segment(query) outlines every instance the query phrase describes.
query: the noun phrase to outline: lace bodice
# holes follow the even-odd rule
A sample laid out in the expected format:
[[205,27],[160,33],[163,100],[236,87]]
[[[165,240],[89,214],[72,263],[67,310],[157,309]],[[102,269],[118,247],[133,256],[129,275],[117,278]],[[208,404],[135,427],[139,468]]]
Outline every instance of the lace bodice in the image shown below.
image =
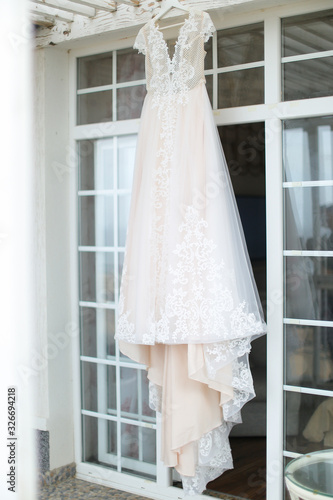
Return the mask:
[[199,82],[205,82],[204,71],[204,60],[206,53],[204,49],[204,44],[209,38],[215,30],[215,28],[208,13],[192,9],[181,28],[177,39],[173,56],[170,58],[167,44],[161,31],[153,18],[141,28],[137,36],[133,47],[137,49],[146,56],[146,82],[147,92],[151,91],[160,95],[172,95],[177,94],[181,100],[188,91],[195,87]]

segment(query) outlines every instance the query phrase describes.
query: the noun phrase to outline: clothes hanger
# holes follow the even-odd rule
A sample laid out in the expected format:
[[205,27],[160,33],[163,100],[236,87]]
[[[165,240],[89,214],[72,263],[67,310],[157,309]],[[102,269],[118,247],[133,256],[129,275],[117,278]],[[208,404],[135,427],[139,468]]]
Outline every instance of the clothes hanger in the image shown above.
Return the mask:
[[[188,12],[190,11],[189,7],[187,7],[178,0],[164,0],[163,5],[161,8],[160,12],[154,18],[155,22],[163,17],[168,12],[173,8],[179,9]],[[178,26],[176,25],[171,25],[174,26]],[[172,26],[167,26],[170,27]]]

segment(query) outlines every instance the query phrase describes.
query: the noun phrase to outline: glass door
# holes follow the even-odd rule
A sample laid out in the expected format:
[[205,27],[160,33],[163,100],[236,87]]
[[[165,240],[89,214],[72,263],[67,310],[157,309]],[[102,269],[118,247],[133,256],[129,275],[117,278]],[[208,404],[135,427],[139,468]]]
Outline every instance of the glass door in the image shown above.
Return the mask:
[[83,461],[111,466],[120,472],[125,470],[146,475],[152,478],[156,477],[156,418],[148,404],[148,384],[145,367],[136,365],[120,354],[114,339],[120,281],[124,254],[136,142],[136,135],[125,136],[78,142],[80,160],[78,201],[79,207],[80,316],[81,324],[81,352]]
[[[330,410],[333,406],[333,116],[317,115],[314,107],[310,116],[306,118],[306,110],[311,108],[311,99],[324,98],[333,94],[331,85],[333,53],[333,10],[288,17],[282,20],[282,92],[284,101],[307,100],[301,117],[285,118],[282,123],[283,132],[283,163],[284,263],[284,458],[285,464],[291,459],[306,453],[332,447],[333,428]],[[328,100],[326,114],[333,111]]]
[[290,458],[306,453],[332,447],[333,428],[331,424],[330,410],[333,406],[333,205],[333,116],[288,120],[284,121],[283,139],[284,155],[284,223],[285,227],[284,248],[284,276],[285,298],[284,324],[285,368],[285,437],[284,448],[286,457]]

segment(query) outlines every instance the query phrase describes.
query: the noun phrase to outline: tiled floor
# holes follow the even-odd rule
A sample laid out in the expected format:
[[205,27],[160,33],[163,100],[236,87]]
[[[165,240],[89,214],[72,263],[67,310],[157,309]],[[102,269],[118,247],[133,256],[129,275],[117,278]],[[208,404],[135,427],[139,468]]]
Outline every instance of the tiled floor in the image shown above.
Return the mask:
[[61,481],[41,488],[39,493],[38,500],[50,500],[48,499],[57,500],[86,499],[95,500],[105,499],[124,500],[147,500],[143,497],[134,495],[110,488],[102,486],[85,481],[74,478],[71,478],[64,481]]
[[[38,500],[72,500],[80,499],[101,500],[105,499],[124,500],[147,500],[146,497],[142,497],[117,490],[74,478],[71,478],[66,480],[58,482],[48,486],[43,486],[40,490],[38,497]],[[225,496],[216,492],[209,491],[210,495],[221,499],[230,500],[237,497]]]

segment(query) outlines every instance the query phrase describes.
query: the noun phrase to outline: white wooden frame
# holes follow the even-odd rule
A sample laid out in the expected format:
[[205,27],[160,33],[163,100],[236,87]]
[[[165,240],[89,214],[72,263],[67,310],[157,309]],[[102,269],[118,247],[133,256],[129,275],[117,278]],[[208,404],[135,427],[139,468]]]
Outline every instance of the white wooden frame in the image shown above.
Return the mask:
[[[282,500],[284,493],[284,471],[283,456],[298,456],[293,453],[283,452],[283,392],[291,390],[305,392],[304,388],[296,388],[283,384],[283,326],[288,320],[283,318],[283,256],[288,254],[283,249],[283,188],[287,187],[282,178],[282,121],[286,119],[321,116],[333,114],[333,97],[325,97],[298,101],[280,102],[281,90],[281,39],[280,18],[333,8],[330,0],[321,0],[314,4],[309,1],[247,13],[224,14],[221,24],[215,23],[217,29],[246,25],[263,21],[265,32],[265,104],[218,110],[214,109],[215,125],[228,125],[264,121],[266,126],[266,156],[267,276],[267,300],[274,306],[268,318],[267,355],[267,365],[275,368],[267,372],[267,496],[268,500]],[[77,344],[74,354],[73,362],[75,379],[74,383],[76,435],[75,446],[78,477],[155,499],[182,498],[182,491],[171,486],[170,471],[158,461],[157,468],[158,483],[154,483],[138,478],[81,462],[81,442],[79,361],[78,356],[79,348]],[[70,106],[71,134],[71,146],[77,139],[103,137],[133,133],[138,131],[139,119],[104,124],[75,126],[75,62],[77,57],[111,51],[109,45],[92,43],[85,49],[80,49],[70,52],[71,101]],[[77,267],[77,242],[75,238],[77,215],[75,203],[77,187],[73,185],[71,191],[73,239],[72,243],[73,269],[72,278],[74,302],[73,317],[78,318]],[[213,53],[213,69],[205,72],[214,76],[213,108],[217,105],[216,83],[218,75],[215,49]],[[125,41],[115,41],[112,45],[113,51],[133,45],[134,38],[129,38]],[[213,46],[216,50],[216,33],[213,39]],[[157,434],[160,425],[157,420]],[[290,320],[294,322],[302,320]]]

